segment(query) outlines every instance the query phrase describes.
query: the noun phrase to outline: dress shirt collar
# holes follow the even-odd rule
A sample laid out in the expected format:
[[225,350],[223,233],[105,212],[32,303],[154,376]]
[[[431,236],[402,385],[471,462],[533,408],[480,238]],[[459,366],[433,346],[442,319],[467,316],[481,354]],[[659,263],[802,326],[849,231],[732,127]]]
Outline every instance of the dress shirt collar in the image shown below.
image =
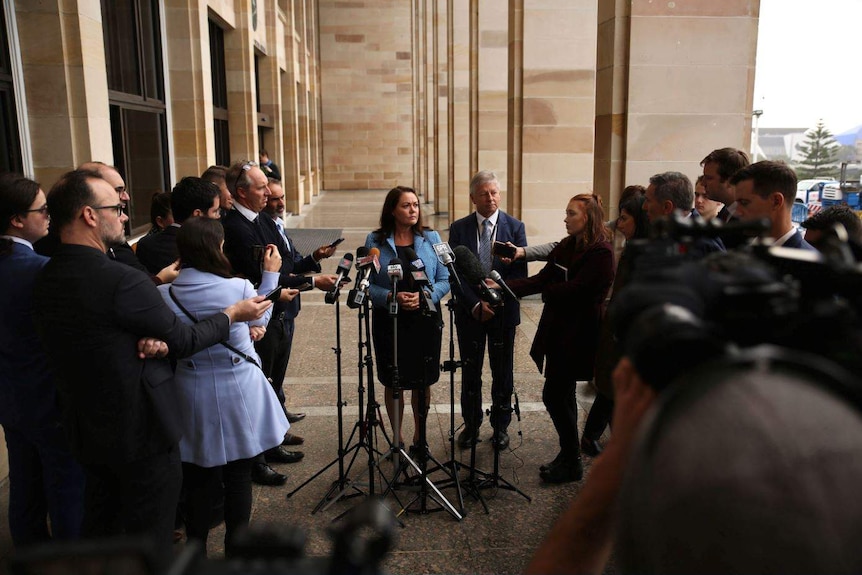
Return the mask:
[[16,236],[6,235],[0,235],[0,238],[4,238],[27,247],[31,250],[33,250],[33,245],[28,241],[22,238]]
[[483,216],[477,211],[475,213],[477,221],[478,229],[481,231],[483,228],[483,223],[485,219],[489,220],[493,229],[496,227],[499,216],[500,211],[498,208],[492,215],[487,218]]
[[253,223],[258,216],[258,213],[253,211],[242,205],[238,202],[235,202],[233,210],[234,209],[236,210],[247,219]]
[[774,240],[772,244],[774,246],[783,246],[797,231],[796,227],[792,227],[789,231],[780,237]]

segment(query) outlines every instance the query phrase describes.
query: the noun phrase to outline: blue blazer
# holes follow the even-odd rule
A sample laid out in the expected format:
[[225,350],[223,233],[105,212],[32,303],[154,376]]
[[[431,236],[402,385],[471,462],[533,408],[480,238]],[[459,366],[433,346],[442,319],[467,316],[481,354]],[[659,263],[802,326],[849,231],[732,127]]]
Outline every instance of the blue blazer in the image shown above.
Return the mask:
[[[60,418],[53,375],[48,366],[48,359],[38,338],[33,321],[33,286],[39,273],[49,260],[23,245],[14,242],[10,253],[0,257],[0,277],[4,278],[0,285],[0,424],[32,429],[36,429],[57,424]],[[59,283],[56,289],[66,289]]]
[[[479,234],[477,218],[475,212],[452,223],[449,232],[449,243],[452,248],[462,245],[468,248],[478,257],[478,240]],[[524,223],[500,210],[496,230],[496,241],[503,242],[510,241],[517,246],[527,246]],[[474,288],[464,285],[460,291],[457,283],[453,282],[452,288],[461,303],[461,307],[458,312],[459,322],[469,316],[472,310],[480,300],[479,296]],[[525,261],[519,261],[506,265],[499,258],[495,257],[493,263],[493,269],[499,272],[502,278],[506,281],[527,277],[527,265]],[[507,297],[505,301],[504,318],[506,327],[514,327],[520,323],[520,306],[518,300]]]
[[[250,458],[280,444],[289,425],[279,402],[262,370],[225,346],[217,344],[178,360],[174,379],[177,390],[183,435],[179,443],[181,460],[205,467],[219,466],[235,460]],[[224,278],[192,268],[184,268],[172,285],[174,295],[187,310],[199,320],[210,316],[240,300],[267,293],[278,284],[279,273],[263,271],[261,284],[256,291],[248,280],[240,278]],[[249,325],[266,325],[272,312],[271,307],[259,320],[247,323],[239,322],[231,324],[228,344],[261,363],[249,334]],[[170,294],[171,285],[158,286],[165,302],[183,324],[195,325],[176,304]]]
[[[425,271],[432,285],[431,297],[434,304],[438,304],[449,291],[449,273],[447,268],[438,262],[433,245],[442,241],[438,232],[431,230],[425,230],[424,236],[414,235],[414,250],[425,266]],[[390,280],[386,273],[386,269],[390,261],[398,256],[393,237],[389,236],[381,243],[376,240],[376,234],[372,233],[366,237],[365,246],[369,248],[375,247],[380,250],[379,262],[381,267],[380,272],[372,274],[369,292],[373,306],[380,308],[387,308],[387,298],[391,288]]]
[[801,232],[797,229],[795,233],[784,243],[783,247],[801,249],[806,250],[813,251],[817,252],[818,250],[805,240]]

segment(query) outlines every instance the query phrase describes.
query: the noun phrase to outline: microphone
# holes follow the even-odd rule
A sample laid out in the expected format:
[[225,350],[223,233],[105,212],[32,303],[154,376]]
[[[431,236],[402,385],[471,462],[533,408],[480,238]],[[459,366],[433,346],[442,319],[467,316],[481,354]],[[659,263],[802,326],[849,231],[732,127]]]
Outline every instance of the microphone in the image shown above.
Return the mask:
[[392,286],[392,298],[389,305],[389,311],[390,315],[397,315],[398,310],[397,293],[397,282],[403,278],[403,272],[402,263],[400,259],[396,257],[391,259],[389,264],[387,267],[387,275],[389,276]]
[[407,257],[411,275],[415,284],[419,287],[418,292],[421,297],[423,312],[426,315],[435,315],[437,311],[429,294],[424,288],[426,286],[430,288],[431,284],[426,272],[424,271],[425,267],[424,263],[417,255],[413,248],[408,247],[404,250]]
[[353,254],[347,252],[343,257],[336,270],[337,278],[333,287],[325,296],[325,302],[330,304],[335,302],[338,297],[342,281],[344,281],[352,266],[354,258]]
[[503,288],[513,299],[518,299],[517,297],[504,281],[499,272],[495,270],[491,270],[489,274],[490,278]]
[[470,285],[478,285],[481,297],[485,301],[493,307],[497,307],[503,304],[502,296],[496,291],[490,288],[484,283],[485,275],[483,268],[475,255],[466,246],[460,245],[455,247],[454,252],[456,256],[456,266]]
[[452,249],[447,242],[442,242],[433,245],[433,248],[441,264],[447,267],[450,273],[450,278],[454,277],[457,284],[461,288],[461,281],[454,264],[455,260],[455,255]]
[[347,303],[348,307],[354,309],[358,308],[365,302],[366,296],[366,292],[370,284],[370,275],[372,268],[377,272],[381,268],[378,259],[380,252],[378,248],[369,248],[362,246],[356,249],[357,258],[356,261],[357,276],[354,288],[350,290]]

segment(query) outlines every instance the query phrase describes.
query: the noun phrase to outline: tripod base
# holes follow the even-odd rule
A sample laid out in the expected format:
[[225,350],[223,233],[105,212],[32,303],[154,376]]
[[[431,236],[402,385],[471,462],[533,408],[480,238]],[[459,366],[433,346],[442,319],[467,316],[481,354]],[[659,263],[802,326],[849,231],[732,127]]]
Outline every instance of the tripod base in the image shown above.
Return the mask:
[[[419,455],[418,461],[412,458],[403,448],[399,448],[396,453],[399,460],[396,471],[387,491],[394,490],[403,490],[417,493],[415,497],[409,502],[403,506],[396,516],[400,516],[405,513],[414,513],[425,514],[438,511],[446,511],[458,521],[463,520],[463,502],[461,502],[461,510],[456,509],[429,477],[428,462],[433,462],[435,466],[432,471],[442,468],[441,464],[428,452]],[[427,507],[429,498],[437,507],[432,508]],[[404,475],[404,480],[399,482],[398,478]],[[411,469],[414,473],[410,473]]]

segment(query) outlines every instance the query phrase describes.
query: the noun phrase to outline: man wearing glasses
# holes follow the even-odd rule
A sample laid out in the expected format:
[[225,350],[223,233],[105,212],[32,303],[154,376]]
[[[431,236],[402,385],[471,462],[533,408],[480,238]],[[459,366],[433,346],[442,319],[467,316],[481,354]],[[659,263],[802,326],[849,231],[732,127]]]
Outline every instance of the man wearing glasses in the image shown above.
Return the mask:
[[160,561],[170,560],[174,519],[182,476],[177,442],[180,434],[172,369],[164,357],[169,350],[185,358],[228,337],[231,322],[258,319],[270,305],[262,296],[244,300],[196,324],[187,326],[169,309],[147,274],[112,260],[105,254],[110,247],[125,240],[124,225],[127,218],[114,188],[95,171],[79,170],[63,175],[48,195],[49,214],[62,243],[37,279],[34,289],[34,322],[57,378],[65,428],[74,454],[85,470],[86,483],[83,533],[85,537],[106,537],[122,533],[147,537],[155,544]]
[[[313,255],[303,256],[281,235],[273,218],[264,212],[271,194],[268,178],[253,161],[233,164],[228,170],[226,181],[235,201],[234,208],[222,219],[225,230],[224,251],[236,273],[241,274],[254,283],[261,281],[261,264],[257,248],[270,244],[277,245],[282,258],[279,285],[288,288],[318,288],[326,292],[332,288],[338,276],[327,274],[307,276],[301,274],[321,271],[319,260],[330,257],[336,249],[327,246],[319,248]],[[283,383],[290,356],[296,318],[300,310],[300,299],[298,295],[291,301],[285,301],[287,294],[283,294],[283,300],[276,303],[264,337],[254,345],[261,359],[264,373],[268,377],[281,404],[285,406]],[[257,483],[267,485],[282,485],[287,477],[273,470],[267,463],[292,463],[302,459],[302,452],[288,451],[280,446],[267,452],[264,459],[258,458],[253,467],[252,480]],[[303,418],[304,414],[291,413],[285,408],[285,412],[291,424]],[[285,439],[285,445],[296,444],[296,440],[288,435]]]

